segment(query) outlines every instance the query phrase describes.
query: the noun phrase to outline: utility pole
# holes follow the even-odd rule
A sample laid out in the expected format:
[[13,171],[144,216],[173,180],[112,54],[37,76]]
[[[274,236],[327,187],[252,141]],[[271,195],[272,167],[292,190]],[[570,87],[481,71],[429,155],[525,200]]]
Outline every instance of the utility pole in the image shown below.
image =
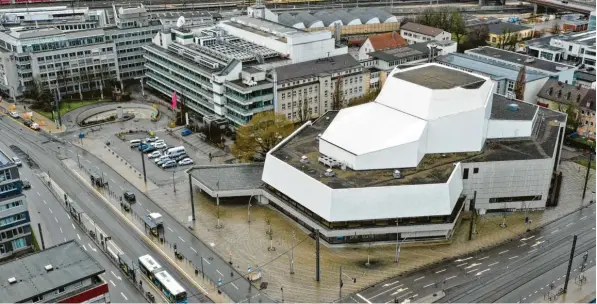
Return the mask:
[[147,184],[146,170],[145,165],[144,156],[142,151],[140,151],[140,153],[142,161],[142,167],[143,171],[144,179],[145,184]]
[[342,297],[342,289],[343,285],[342,276],[343,266],[340,266],[339,275],[339,299],[343,298]]
[[589,157],[586,174],[582,197],[581,202],[581,208],[585,197],[587,188],[587,185],[590,173],[591,166],[592,160],[592,151],[589,151]]
[[564,284],[564,288],[563,292],[565,293],[567,292],[569,277],[570,279],[570,274],[573,260],[574,256],[574,253],[577,239],[577,235],[574,235],[570,255],[569,261],[566,274],[566,278]]
[[399,252],[399,221],[397,217],[396,222],[396,229],[397,227],[396,234],[396,240],[395,257],[395,263],[399,263],[399,256],[398,258]]
[[219,198],[219,181],[218,179],[217,186],[216,200],[217,206],[217,223],[215,228],[219,229],[223,227],[222,226],[220,223],[220,212],[219,205],[220,207]]
[[189,179],[190,197],[190,201],[192,209],[192,219],[194,222],[196,218],[195,215],[195,211],[194,202],[193,191],[192,178],[190,172],[189,174]]
[[295,232],[293,229],[293,238],[291,250],[291,254],[290,269],[290,274],[294,274],[294,254],[295,240]]
[[172,177],[173,189],[174,193],[176,193],[175,178],[174,179],[175,171],[172,171]]
[[315,278],[318,283],[320,280],[320,234],[319,229],[316,229],[315,233],[316,241],[316,271]]
[[42,250],[45,250],[45,241],[44,243],[43,233],[41,228],[41,224],[39,222],[38,224],[38,230],[39,232],[42,245]]

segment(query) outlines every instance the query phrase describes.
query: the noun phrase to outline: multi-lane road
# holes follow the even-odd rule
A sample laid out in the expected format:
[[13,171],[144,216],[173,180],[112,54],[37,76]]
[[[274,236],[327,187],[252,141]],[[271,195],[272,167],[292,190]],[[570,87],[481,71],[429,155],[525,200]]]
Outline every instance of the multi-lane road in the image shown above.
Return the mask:
[[505,244],[493,248],[457,258],[426,269],[379,283],[374,286],[344,298],[341,302],[350,302],[373,303],[393,301],[416,300],[443,290],[445,295],[441,302],[512,302],[504,299],[531,302],[536,298],[530,298],[528,293],[533,294],[549,281],[559,281],[564,273],[558,271],[567,261],[571,247],[572,235],[578,235],[576,252],[577,256],[589,251],[590,268],[595,264],[595,205],[591,205]]
[[[63,167],[57,157],[59,142],[49,140],[43,134],[35,132],[6,116],[1,116],[0,121],[0,141],[8,145],[15,145],[26,151],[39,166],[42,171],[49,172],[50,176],[56,181],[83,210],[120,247],[125,254],[133,259],[146,254],[151,254],[162,267],[175,277],[187,292],[189,302],[211,302],[197,286],[187,281],[177,268],[171,266],[165,258],[153,247],[142,241],[138,234],[131,230],[127,223],[120,217],[114,215],[112,211],[96,193],[70,172]],[[28,205],[35,204],[37,210],[46,227],[57,225],[58,233],[54,228],[47,233],[53,236],[60,232],[61,227],[64,234],[67,228],[74,230],[64,210],[57,205],[53,208],[44,206],[50,204],[52,195],[46,193],[43,198],[40,191],[39,199],[35,197],[42,186],[33,182],[37,177],[27,175],[27,168],[20,170],[25,172],[24,177],[31,181],[34,188],[27,191]],[[110,285],[111,289],[125,284],[124,279],[118,283],[108,276],[104,278],[115,282]],[[89,238],[83,239],[83,235],[79,230],[80,244],[88,244]],[[102,264],[106,269],[107,274],[112,275],[108,261]],[[126,293],[122,291],[127,298],[134,288],[129,286]],[[123,302],[127,299],[116,296],[114,302]],[[144,301],[139,296],[130,302],[139,302]],[[49,216],[41,217],[42,213],[48,212]],[[113,271],[118,276],[122,276],[119,272]],[[98,261],[102,262],[102,257],[98,257]],[[56,215],[55,219],[50,215]],[[46,204],[42,200],[46,200]]]

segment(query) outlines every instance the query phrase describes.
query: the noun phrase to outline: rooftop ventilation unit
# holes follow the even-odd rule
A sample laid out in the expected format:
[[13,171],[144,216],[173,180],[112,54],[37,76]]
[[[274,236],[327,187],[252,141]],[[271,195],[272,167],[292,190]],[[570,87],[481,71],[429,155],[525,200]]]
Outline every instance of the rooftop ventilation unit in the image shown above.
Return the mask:
[[514,103],[510,104],[509,105],[508,103],[507,108],[509,111],[513,111],[514,112],[519,110],[519,105]]
[[335,176],[335,172],[331,169],[327,169],[325,173],[323,174],[328,177],[331,177]]
[[53,270],[53,266],[50,264],[49,264],[44,267],[46,271],[51,271]]
[[304,164],[306,164],[310,163],[310,162],[307,156],[306,155],[302,155],[304,156],[301,156],[300,162]]
[[400,179],[402,178],[401,171],[399,170],[394,170],[393,175],[394,178],[396,179]]
[[17,282],[16,278],[14,277],[12,277],[8,279],[9,284],[13,284]]

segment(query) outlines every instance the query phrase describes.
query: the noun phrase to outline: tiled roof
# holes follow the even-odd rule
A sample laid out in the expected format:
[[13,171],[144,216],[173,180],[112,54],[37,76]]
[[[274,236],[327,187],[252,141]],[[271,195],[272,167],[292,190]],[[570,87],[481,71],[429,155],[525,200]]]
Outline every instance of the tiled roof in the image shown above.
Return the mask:
[[370,36],[368,38],[371,43],[373,47],[376,51],[389,49],[401,47],[408,45],[408,42],[401,36],[395,32],[386,33]]
[[581,102],[579,106],[582,108],[590,110],[594,112],[596,111],[596,90],[594,89],[590,89]]
[[[582,101],[586,96],[590,90],[579,85],[573,85],[560,82],[554,79],[549,79],[544,85],[537,95],[538,97],[542,98],[562,104],[575,104],[578,106],[582,106]],[[593,94],[595,92],[593,89]]]
[[441,29],[432,27],[424,25],[411,22],[409,22],[400,27],[402,28],[401,29],[425,35],[434,37],[442,33],[444,31]]

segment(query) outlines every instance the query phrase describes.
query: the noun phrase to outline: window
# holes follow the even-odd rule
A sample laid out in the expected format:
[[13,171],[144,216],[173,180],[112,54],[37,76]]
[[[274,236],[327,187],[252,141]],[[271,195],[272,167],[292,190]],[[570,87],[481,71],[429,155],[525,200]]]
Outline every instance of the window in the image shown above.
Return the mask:
[[65,288],[63,287],[61,287],[57,289],[54,291],[54,295],[55,293],[56,295],[64,292],[65,290]]
[[479,168],[474,168],[473,170],[473,174],[477,174],[479,172]]
[[469,171],[469,169],[467,168],[465,168],[463,174],[463,179],[468,179]]
[[285,93],[282,93],[281,98],[284,99],[285,99]]
[[282,110],[285,110],[285,105],[283,102],[282,106]]
[[290,118],[291,120],[291,113],[289,113],[287,115],[289,120]]
[[3,170],[5,171],[0,171],[0,181],[4,181],[12,179],[11,178],[11,174],[9,170]]
[[535,195],[537,196],[529,195],[531,196],[527,196],[507,197],[503,197],[491,198],[489,199],[489,203],[503,203],[507,202],[526,201],[535,201],[543,199],[541,195]]
[[14,250],[25,247],[27,246],[26,242],[25,237],[23,237],[12,241],[13,250]]
[[0,244],[0,254],[6,253],[5,249],[4,244]]

